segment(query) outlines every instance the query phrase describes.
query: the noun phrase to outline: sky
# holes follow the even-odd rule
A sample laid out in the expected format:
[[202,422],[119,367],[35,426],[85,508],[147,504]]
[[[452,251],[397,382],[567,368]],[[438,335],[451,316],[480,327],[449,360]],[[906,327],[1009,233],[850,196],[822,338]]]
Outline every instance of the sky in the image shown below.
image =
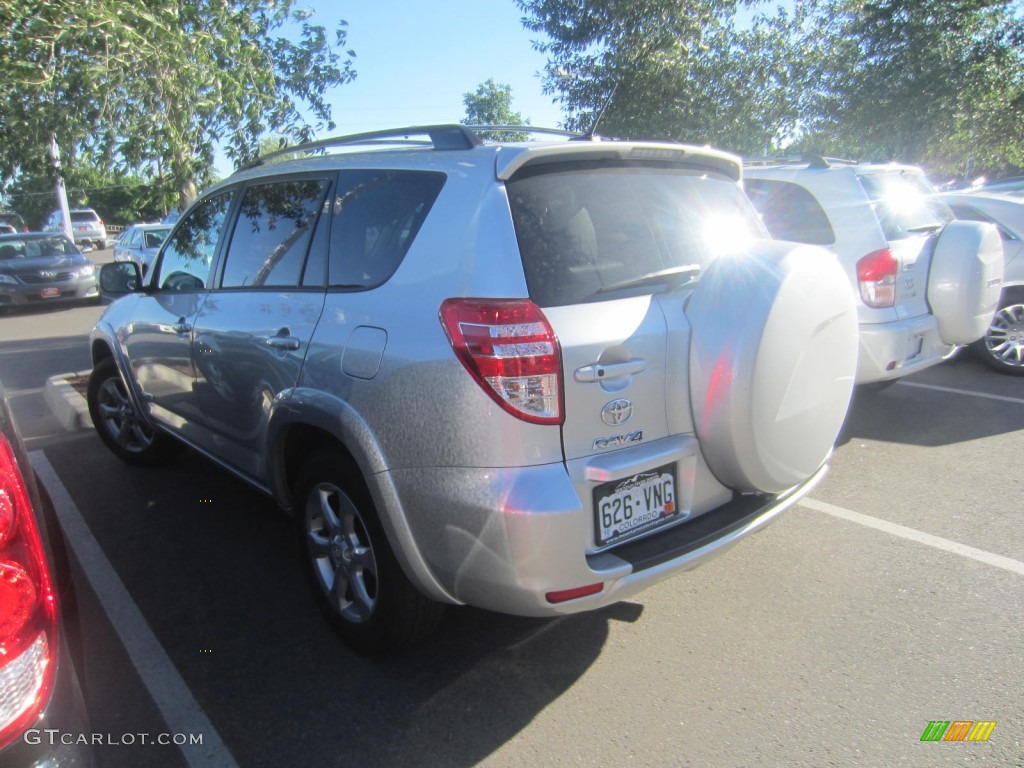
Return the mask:
[[[310,22],[327,27],[331,41],[339,18],[348,21],[347,47],[355,51],[356,79],[350,83],[335,88],[328,94],[336,130],[318,133],[317,138],[413,125],[459,122],[465,117],[464,93],[474,91],[488,79],[511,86],[512,108],[537,127],[559,127],[563,113],[541,90],[540,76],[547,58],[533,49],[531,42],[537,36],[522,27],[522,13],[513,0],[355,0],[347,3],[334,0],[301,0],[295,7],[315,10]],[[218,170],[230,173],[230,164],[218,157]]]

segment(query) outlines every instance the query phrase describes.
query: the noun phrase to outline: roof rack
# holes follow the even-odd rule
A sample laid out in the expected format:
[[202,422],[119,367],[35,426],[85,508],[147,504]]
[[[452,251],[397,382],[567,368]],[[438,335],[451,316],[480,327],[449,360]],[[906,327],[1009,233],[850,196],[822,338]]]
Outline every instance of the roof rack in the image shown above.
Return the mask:
[[482,141],[478,134],[483,132],[500,133],[525,133],[555,135],[578,138],[580,134],[562,130],[523,125],[481,125],[439,124],[407,127],[339,136],[303,143],[281,149],[262,156],[242,166],[238,170],[245,170],[259,166],[274,158],[314,152],[334,147],[369,145],[405,145],[431,147],[437,150],[462,150],[481,145]]
[[798,155],[782,155],[751,158],[744,158],[742,163],[746,166],[765,166],[802,163],[807,163],[809,168],[820,169],[828,168],[834,165],[857,165],[859,161],[833,157],[828,157],[813,153],[805,153]]
[[493,133],[525,133],[541,135],[552,135],[566,137],[573,139],[582,139],[587,137],[580,133],[561,129],[547,128],[528,125],[467,125],[461,126],[469,130],[480,133],[484,132]]
[[[459,149],[469,149],[482,143],[478,137],[463,126],[455,124],[416,126],[345,135],[308,142],[284,148],[262,156],[242,166],[239,171],[259,166],[274,158],[301,153],[309,153],[333,147],[374,144],[411,144],[419,146],[432,146],[438,150]],[[410,138],[414,136],[426,136],[427,140]]]

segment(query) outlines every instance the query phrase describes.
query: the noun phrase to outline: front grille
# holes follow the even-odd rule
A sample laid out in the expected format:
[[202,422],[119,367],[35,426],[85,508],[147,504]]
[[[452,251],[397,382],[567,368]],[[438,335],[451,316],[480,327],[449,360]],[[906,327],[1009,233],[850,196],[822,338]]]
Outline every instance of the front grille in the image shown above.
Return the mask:
[[24,274],[18,275],[19,279],[24,283],[29,284],[41,284],[70,281],[73,277],[74,273],[70,271],[63,272],[42,274]]

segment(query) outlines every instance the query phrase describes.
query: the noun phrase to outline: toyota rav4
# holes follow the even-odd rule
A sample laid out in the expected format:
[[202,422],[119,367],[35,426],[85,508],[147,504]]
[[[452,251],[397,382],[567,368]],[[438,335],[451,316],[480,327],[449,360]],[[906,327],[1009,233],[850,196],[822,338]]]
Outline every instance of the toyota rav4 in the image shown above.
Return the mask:
[[268,494],[292,513],[315,590],[340,632],[357,650],[373,652],[410,644],[434,628],[443,604],[468,604],[522,616],[548,616],[599,608],[697,565],[773,520],[818,482],[847,411],[856,368],[857,320],[851,289],[834,255],[813,247],[771,241],[740,186],[742,164],[734,156],[703,148],[564,135],[517,143],[482,141],[478,129],[450,124],[324,140],[289,150],[301,157],[245,168],[202,196],[180,217],[145,278],[131,262],[104,266],[100,282],[114,300],[91,333],[90,411],[100,438],[127,463],[158,463],[172,443],[185,443]]
[[981,338],[989,326],[999,301],[1003,268],[1003,247],[998,233],[993,225],[955,220],[948,205],[936,197],[920,167],[888,163],[860,163],[808,155],[801,158],[769,158],[747,162],[744,185],[772,235],[780,239],[824,246],[836,253],[855,292],[860,326],[860,351],[856,383],[880,386],[945,360],[959,348]]

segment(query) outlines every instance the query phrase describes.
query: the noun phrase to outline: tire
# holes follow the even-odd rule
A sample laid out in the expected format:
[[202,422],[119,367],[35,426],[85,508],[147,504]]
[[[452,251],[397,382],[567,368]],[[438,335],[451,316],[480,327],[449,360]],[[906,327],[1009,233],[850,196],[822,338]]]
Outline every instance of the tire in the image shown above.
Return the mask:
[[107,358],[98,364],[93,370],[88,381],[87,396],[89,411],[94,427],[104,444],[124,462],[137,465],[155,465],[165,458],[171,446],[171,438],[155,431],[137,412],[113,359]]
[[296,484],[298,505],[295,516],[303,561],[322,609],[347,644],[363,655],[381,655],[414,645],[429,635],[440,621],[445,606],[424,596],[410,582],[393,554],[369,494],[354,463],[338,452],[329,451],[312,454],[301,471]]
[[985,335],[971,346],[983,363],[994,370],[1009,375],[1024,376],[1024,289],[1016,289],[1007,292],[1000,304]]

